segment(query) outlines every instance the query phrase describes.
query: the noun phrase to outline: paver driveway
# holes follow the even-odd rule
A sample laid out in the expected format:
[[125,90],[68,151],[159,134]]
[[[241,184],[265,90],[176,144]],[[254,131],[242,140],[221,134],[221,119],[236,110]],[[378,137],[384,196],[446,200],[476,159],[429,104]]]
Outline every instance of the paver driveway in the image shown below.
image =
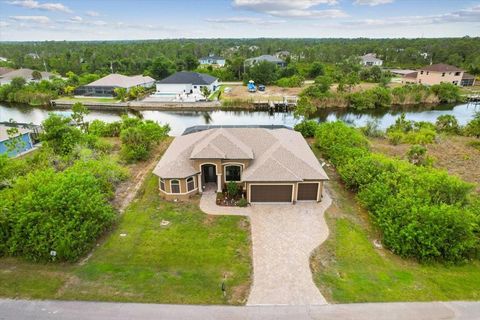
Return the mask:
[[331,203],[330,197],[326,193],[321,203],[300,202],[294,205],[281,204],[275,205],[253,205],[248,208],[232,208],[215,206],[215,193],[203,193],[200,206],[203,211],[209,214],[242,214],[250,217],[253,246],[253,259],[254,275],[253,284],[247,304],[252,305],[276,304],[293,305],[326,304],[327,302],[313,282],[309,261],[312,251],[328,237],[328,229],[324,217],[324,213]]

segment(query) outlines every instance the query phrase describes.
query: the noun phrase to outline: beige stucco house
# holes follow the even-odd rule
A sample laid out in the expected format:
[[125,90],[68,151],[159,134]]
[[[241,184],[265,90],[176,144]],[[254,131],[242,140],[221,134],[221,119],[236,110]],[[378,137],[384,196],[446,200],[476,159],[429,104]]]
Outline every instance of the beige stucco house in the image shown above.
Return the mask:
[[454,66],[449,65],[445,64],[434,64],[422,68],[415,72],[410,73],[405,75],[402,79],[402,83],[408,84],[409,83],[414,83],[428,85],[434,85],[442,83],[451,83],[455,85],[462,86],[474,86],[474,77],[468,74],[461,69]]
[[202,130],[180,136],[175,139],[153,171],[159,178],[159,192],[162,197],[171,200],[177,199],[182,200],[195,194],[203,192],[207,185],[210,187],[215,186],[217,192],[221,192],[229,181],[233,181],[241,185],[246,192],[246,197],[249,203],[293,203],[297,201],[321,201],[323,192],[323,182],[329,179],[324,170],[300,133],[286,128],[221,127]]

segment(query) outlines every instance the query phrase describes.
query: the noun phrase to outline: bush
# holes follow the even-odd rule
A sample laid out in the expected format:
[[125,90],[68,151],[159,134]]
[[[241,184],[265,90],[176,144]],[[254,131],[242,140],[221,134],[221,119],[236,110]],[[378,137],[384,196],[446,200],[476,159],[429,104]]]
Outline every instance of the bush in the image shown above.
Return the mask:
[[244,198],[242,198],[237,202],[237,206],[242,207],[247,207],[248,205],[248,201]]
[[480,138],[480,112],[477,112],[474,117],[474,119],[467,124],[465,128],[465,131],[466,135],[473,136],[477,137],[475,138]]
[[[99,235],[112,225],[116,218],[115,212],[108,201],[108,197],[113,195],[113,185],[125,177],[125,172],[120,170],[118,166],[109,161],[81,162],[62,172],[56,172],[52,169],[39,170],[17,179],[12,188],[1,191],[0,196],[2,200],[0,204],[0,235],[3,244],[0,248],[3,254],[21,256],[34,261],[75,261],[87,252],[92,246]],[[51,251],[57,252],[55,258],[50,255]]]
[[435,85],[434,84],[431,88],[432,92],[439,98],[440,102],[448,103],[452,103],[462,101],[462,98],[460,92],[460,88],[456,85],[449,83],[444,83],[446,82]]
[[294,126],[294,130],[299,132],[301,133],[303,137],[308,138],[314,137],[318,124],[316,121],[312,120],[305,120],[299,123],[298,123]]
[[238,195],[239,189],[239,187],[236,182],[230,181],[227,185],[227,192],[230,198],[234,198]]
[[123,159],[128,162],[132,162],[140,160],[145,160],[150,156],[150,152],[153,146],[167,137],[170,127],[167,125],[162,126],[155,122],[150,120],[143,120],[136,118],[132,118],[124,117],[122,121],[122,127],[120,136],[122,143],[122,148],[121,152]]
[[44,130],[40,137],[40,139],[45,145],[53,150],[55,154],[65,155],[70,153],[73,149],[81,140],[81,131],[75,127],[70,125],[71,118],[61,116],[51,113],[47,119],[42,122],[42,125]]
[[437,118],[435,126],[437,131],[440,132],[444,132],[450,134],[458,134],[460,131],[460,127],[456,118],[452,115],[442,115],[438,117]]
[[281,78],[280,79],[276,81],[276,84],[281,87],[300,87],[303,85],[304,79],[302,76],[296,75],[292,75],[294,76]]
[[[368,150],[365,138],[357,131],[340,122],[319,124],[316,134],[316,144],[324,154],[336,167],[342,179],[351,190],[358,191],[358,198],[369,212],[374,222],[383,233],[383,243],[394,252],[404,257],[411,257],[423,261],[440,261],[457,262],[474,257],[480,248],[478,235],[480,217],[479,202],[471,195],[472,185],[437,169],[415,166],[404,161],[388,158],[382,155],[371,154]],[[410,126],[404,118],[398,122],[394,132],[403,134],[402,128]],[[416,126],[424,130],[431,130],[421,123]]]
[[387,128],[387,136],[391,144],[396,145],[400,143],[417,144],[429,144],[434,142],[436,135],[435,127],[433,124],[426,122],[417,122],[406,120],[404,113],[398,119],[397,117],[395,124]]

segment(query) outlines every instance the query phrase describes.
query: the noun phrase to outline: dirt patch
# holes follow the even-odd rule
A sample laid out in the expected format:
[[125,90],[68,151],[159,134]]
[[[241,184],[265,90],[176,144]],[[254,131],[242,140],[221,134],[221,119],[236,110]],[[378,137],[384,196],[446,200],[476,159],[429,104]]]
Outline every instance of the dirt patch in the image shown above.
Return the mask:
[[243,305],[246,303],[250,290],[251,283],[249,282],[247,283],[243,283],[239,285],[232,288],[228,301],[229,304],[238,305]]
[[130,178],[126,181],[122,183],[117,187],[114,200],[112,205],[122,213],[128,205],[135,197],[142,185],[147,175],[151,172],[158,162],[160,158],[166,150],[173,139],[170,137],[155,147],[155,148],[152,152],[152,157],[146,161],[134,163],[128,166],[130,174]]
[[228,92],[223,93],[222,98],[227,99],[249,99],[256,100],[283,99],[284,96],[294,96],[298,95],[301,91],[309,85],[304,85],[303,87],[289,88],[284,88],[272,85],[266,86],[266,90],[263,92],[258,91],[254,93],[247,92],[247,87],[242,85],[231,85],[233,86],[228,86],[231,90]]
[[[479,140],[472,137],[452,136],[441,136],[436,143],[427,145],[427,155],[431,156],[435,159],[434,163],[434,167],[447,170],[449,174],[455,175],[468,182],[476,184],[476,191],[480,193],[480,150],[468,145],[469,142]],[[395,146],[390,144],[387,139],[371,139],[373,151],[401,159],[406,159],[406,154],[411,145],[403,144]]]

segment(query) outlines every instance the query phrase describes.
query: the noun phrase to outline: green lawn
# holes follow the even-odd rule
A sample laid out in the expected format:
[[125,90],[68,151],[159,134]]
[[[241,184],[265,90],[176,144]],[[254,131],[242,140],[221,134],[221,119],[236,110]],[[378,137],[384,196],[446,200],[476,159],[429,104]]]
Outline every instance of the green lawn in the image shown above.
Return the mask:
[[328,188],[334,199],[334,204],[327,210],[327,220],[331,233],[329,239],[313,254],[311,263],[314,276],[314,280],[329,301],[341,303],[362,302],[397,301],[467,300],[480,300],[480,265],[478,261],[460,266],[430,265],[423,265],[410,260],[405,260],[384,249],[376,249],[372,240],[380,238],[368,221],[368,215],[358,204],[351,193],[345,190],[338,177],[332,169],[327,169],[331,180]]
[[[147,179],[139,196],[128,208],[113,231],[106,238],[85,265],[45,265],[23,262],[18,259],[8,258],[0,259],[0,296],[47,299],[123,301],[190,304],[243,304],[247,297],[251,279],[251,260],[249,227],[247,218],[228,216],[208,216],[200,211],[197,198],[190,203],[175,203],[163,201],[158,197],[158,181],[153,175]],[[222,294],[221,285],[225,275],[226,297]],[[168,226],[161,226],[162,219],[171,222]]]

